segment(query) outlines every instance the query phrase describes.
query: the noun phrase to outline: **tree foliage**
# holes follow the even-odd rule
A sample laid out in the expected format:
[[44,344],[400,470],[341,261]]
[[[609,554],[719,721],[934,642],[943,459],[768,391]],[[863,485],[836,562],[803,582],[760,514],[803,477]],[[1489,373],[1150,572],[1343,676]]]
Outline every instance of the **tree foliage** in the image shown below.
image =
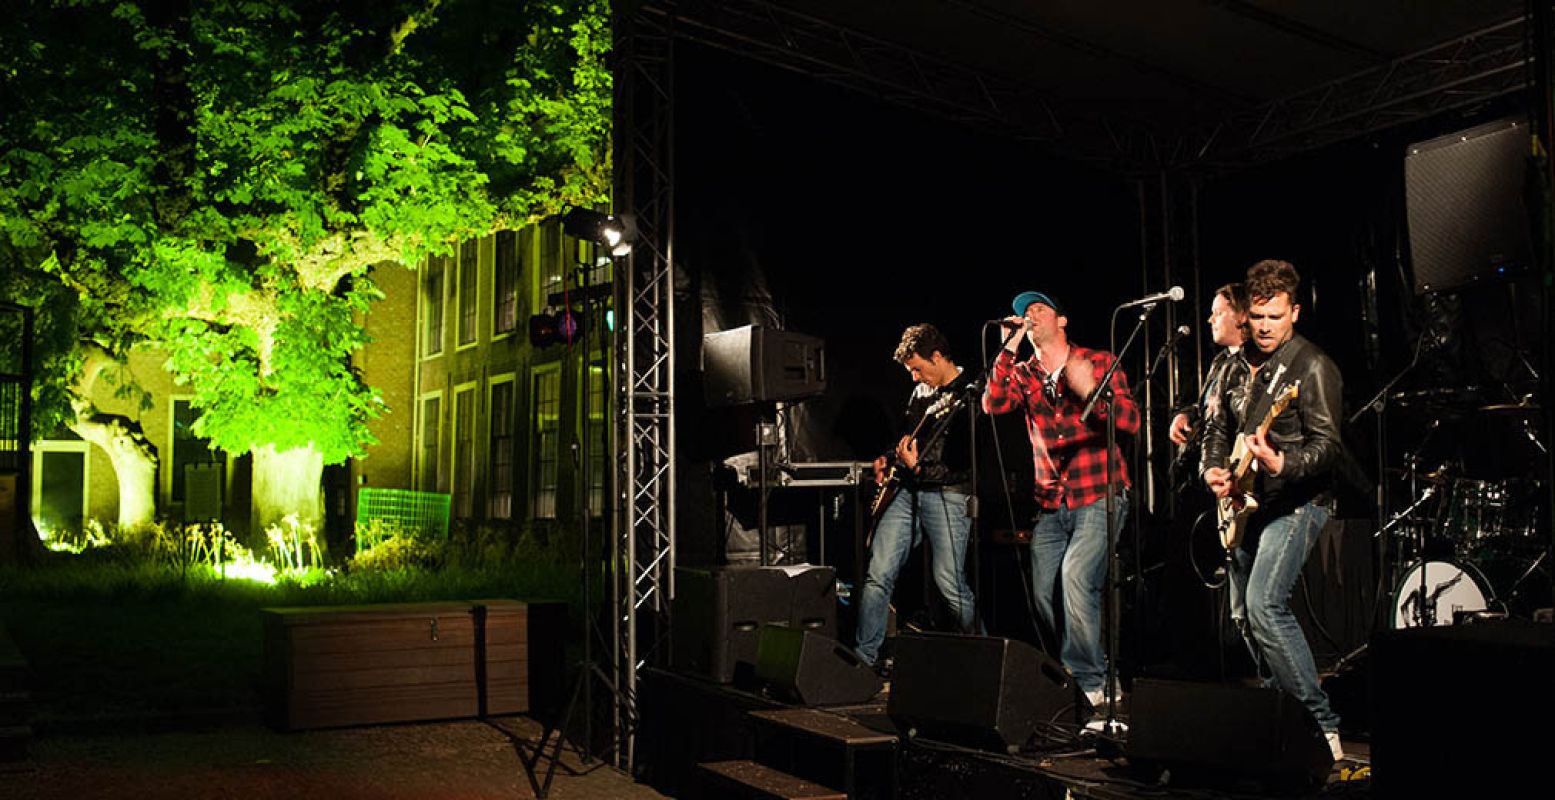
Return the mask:
[[365,423],[382,409],[378,396],[349,365],[349,354],[367,341],[357,321],[379,294],[366,273],[376,263],[412,265],[467,238],[601,200],[607,192],[610,77],[606,65],[608,8],[604,0],[521,2],[369,0],[186,0],[182,3],[120,0],[35,0],[20,5],[0,35],[0,255],[5,269],[45,270],[75,295],[86,337],[120,343],[145,339],[169,352],[169,365],[202,413],[196,429],[226,451],[313,446],[331,463],[361,452],[372,442]]

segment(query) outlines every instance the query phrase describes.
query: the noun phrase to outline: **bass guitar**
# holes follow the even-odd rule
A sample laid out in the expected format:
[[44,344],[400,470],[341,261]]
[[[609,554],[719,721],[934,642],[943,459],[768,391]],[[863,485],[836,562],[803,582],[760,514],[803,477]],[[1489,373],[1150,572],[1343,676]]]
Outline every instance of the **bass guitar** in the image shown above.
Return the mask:
[[1232,488],[1228,496],[1218,499],[1217,506],[1218,531],[1222,546],[1229,551],[1240,545],[1245,532],[1247,520],[1258,507],[1258,502],[1252,493],[1254,478],[1253,467],[1256,461],[1246,443],[1254,435],[1266,435],[1275,420],[1299,394],[1299,380],[1284,390],[1274,401],[1256,430],[1256,434],[1238,433],[1230,458]]
[[[866,549],[871,545],[874,533],[883,514],[899,492],[907,467],[893,455],[891,465],[870,509],[870,516],[865,543]],[[958,408],[962,400],[962,392],[951,392],[937,399],[929,406],[908,437],[915,440],[930,421],[940,420]],[[940,426],[928,441],[919,443],[921,451],[932,445],[948,426]]]

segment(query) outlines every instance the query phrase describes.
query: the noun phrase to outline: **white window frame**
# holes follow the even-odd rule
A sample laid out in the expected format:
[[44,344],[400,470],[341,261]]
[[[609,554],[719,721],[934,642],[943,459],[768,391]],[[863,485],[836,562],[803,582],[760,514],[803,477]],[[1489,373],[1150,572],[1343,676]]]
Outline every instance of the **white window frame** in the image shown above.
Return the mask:
[[[480,297],[479,289],[481,282],[480,257],[482,240],[467,241],[461,242],[455,249],[455,301],[453,305],[455,313],[455,352],[462,351],[475,347],[480,341],[479,333]],[[469,341],[462,341],[464,326],[464,294],[466,289],[464,277],[465,251],[467,244],[473,244],[474,264],[469,289],[473,293],[472,306],[474,318],[471,324],[471,337]]]
[[[486,484],[486,516],[490,519],[512,519],[515,502],[517,498],[517,475],[518,467],[516,444],[519,431],[517,412],[519,406],[515,373],[509,372],[491,377],[488,382],[486,395],[487,421],[485,442],[487,455]],[[510,452],[510,482],[506,488],[509,498],[508,512],[501,517],[493,513],[493,500],[498,488],[495,483],[496,473],[492,456],[497,418],[497,409],[493,401],[496,388],[504,384],[509,384],[508,435]]]
[[[440,458],[442,431],[442,420],[444,413],[443,390],[439,389],[420,394],[416,399],[415,418],[415,429],[413,433],[413,445],[414,449],[412,483],[412,487],[416,489],[436,492],[441,490],[437,468],[441,462]],[[428,465],[425,455],[426,451],[424,437],[426,426],[426,402],[432,399],[438,400],[438,417],[433,428],[437,440],[433,445],[431,464],[434,470],[430,489],[423,489],[425,484],[424,475]]]
[[[557,519],[559,515],[562,416],[561,389],[561,365],[559,361],[536,365],[531,371],[530,396],[532,448],[531,446],[529,493],[531,519]],[[552,494],[550,514],[541,514],[539,499],[541,491],[546,488],[542,484],[544,470],[542,460],[545,454],[544,449],[545,421],[542,417],[543,409],[538,390],[539,382],[546,377],[556,382],[556,396],[554,416],[550,431],[556,440],[553,481],[549,488]]]
[[[456,519],[475,519],[475,486],[477,482],[476,472],[479,452],[477,432],[480,428],[480,411],[478,403],[478,382],[471,381],[458,384],[453,388],[453,401],[450,406],[450,426],[451,440],[450,444],[449,487],[451,514]],[[459,458],[464,454],[460,452],[459,421],[462,402],[470,402],[469,459],[468,491],[470,505],[466,514],[460,517],[459,498]]]
[[43,459],[44,453],[80,453],[83,458],[82,491],[82,517],[83,525],[90,517],[92,444],[84,440],[40,440],[31,445],[32,459],[32,475],[29,505],[29,514],[36,524],[41,506],[44,478]]
[[522,312],[520,287],[522,279],[523,266],[526,261],[521,249],[525,243],[525,239],[533,240],[532,236],[527,237],[520,231],[508,231],[513,237],[514,274],[512,288],[514,311],[514,325],[512,330],[499,332],[496,328],[497,321],[498,277],[501,267],[498,258],[497,238],[504,232],[499,232],[492,235],[491,304],[490,341],[495,342],[504,340],[516,335],[527,321]]

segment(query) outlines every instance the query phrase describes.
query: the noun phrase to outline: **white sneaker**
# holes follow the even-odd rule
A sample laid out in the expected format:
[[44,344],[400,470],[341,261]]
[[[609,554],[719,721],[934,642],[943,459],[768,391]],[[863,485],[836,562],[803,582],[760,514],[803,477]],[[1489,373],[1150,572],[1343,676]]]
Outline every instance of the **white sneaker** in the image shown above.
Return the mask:
[[1337,731],[1327,731],[1324,735],[1334,761],[1339,762],[1345,758],[1339,732]]
[[1094,690],[1088,690],[1084,692],[1085,697],[1092,708],[1099,708],[1105,706],[1105,693],[1101,688]]

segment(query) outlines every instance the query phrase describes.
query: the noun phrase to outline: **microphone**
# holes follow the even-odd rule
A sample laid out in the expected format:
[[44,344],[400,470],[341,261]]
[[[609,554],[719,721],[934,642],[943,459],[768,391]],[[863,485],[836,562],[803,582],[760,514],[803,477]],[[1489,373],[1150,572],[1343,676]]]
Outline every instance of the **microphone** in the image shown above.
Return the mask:
[[1151,295],[1121,304],[1118,308],[1128,308],[1146,305],[1152,305],[1164,300],[1169,300],[1174,302],[1181,301],[1186,294],[1181,286],[1173,286],[1169,290]]
[[1014,330],[1023,327],[1023,322],[1006,318],[987,320],[984,324],[997,324],[1007,330]]
[[1190,327],[1186,325],[1181,325],[1168,337],[1167,344],[1168,347],[1172,346],[1191,333]]

